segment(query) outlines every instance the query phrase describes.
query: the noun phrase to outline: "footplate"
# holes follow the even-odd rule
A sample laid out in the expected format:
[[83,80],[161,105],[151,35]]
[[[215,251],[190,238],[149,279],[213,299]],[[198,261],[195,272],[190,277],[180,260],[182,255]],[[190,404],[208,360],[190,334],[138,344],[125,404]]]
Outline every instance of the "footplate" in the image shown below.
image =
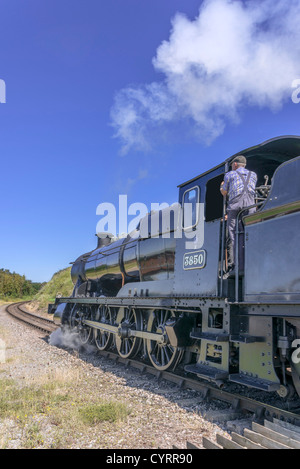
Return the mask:
[[229,376],[229,380],[232,382],[238,383],[239,384],[269,392],[276,391],[280,388],[280,383],[277,383],[263,379],[256,378],[252,377],[239,373],[235,374],[233,374]]
[[228,378],[228,372],[216,368],[211,366],[197,364],[194,364],[190,365],[186,365],[184,369],[187,372],[193,373],[202,378],[214,381],[220,380],[224,380]]

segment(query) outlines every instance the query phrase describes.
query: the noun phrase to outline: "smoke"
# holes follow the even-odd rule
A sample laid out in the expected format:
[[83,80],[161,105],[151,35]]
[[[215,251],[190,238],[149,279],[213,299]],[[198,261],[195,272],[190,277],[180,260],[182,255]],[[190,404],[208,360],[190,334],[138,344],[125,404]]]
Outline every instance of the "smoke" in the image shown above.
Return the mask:
[[83,346],[78,333],[65,329],[63,333],[60,327],[49,335],[49,344],[56,347],[68,349],[73,350],[84,349],[84,353],[95,353],[96,348],[93,344],[88,343]]
[[49,344],[53,346],[64,348],[73,349],[77,349],[80,345],[79,335],[71,331],[65,330],[63,334],[62,330],[59,328],[52,333],[51,334],[49,338]]
[[198,16],[192,20],[179,13],[172,19],[172,27],[169,38],[161,43],[152,62],[154,67],[163,77],[161,81],[124,88],[116,94],[111,113],[112,124],[115,130],[115,136],[121,140],[123,154],[130,149],[148,150],[154,137],[165,136],[165,130],[184,122],[195,138],[208,144],[223,133],[228,123],[239,123],[242,110],[250,106],[278,111],[287,100],[291,98],[293,80],[300,76],[299,54],[300,50],[300,2],[296,0],[285,1],[255,0],[207,0],[202,3]]

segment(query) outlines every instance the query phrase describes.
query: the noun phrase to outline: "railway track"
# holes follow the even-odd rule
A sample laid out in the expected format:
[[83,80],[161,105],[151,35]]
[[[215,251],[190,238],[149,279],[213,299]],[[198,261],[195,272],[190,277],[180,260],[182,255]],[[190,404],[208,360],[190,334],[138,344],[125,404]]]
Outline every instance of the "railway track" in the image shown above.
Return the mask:
[[33,314],[27,311],[23,306],[29,302],[22,302],[20,303],[14,303],[7,306],[6,310],[10,315],[23,322],[42,331],[50,334],[55,331],[57,327],[52,320]]
[[[203,448],[218,449],[226,448],[235,449],[261,447],[257,449],[270,448],[285,449],[300,446],[300,408],[291,410],[273,406],[267,403],[258,401],[254,399],[220,389],[212,385],[208,382],[173,373],[169,371],[160,371],[149,365],[134,359],[126,359],[111,351],[97,351],[100,355],[128,367],[136,368],[142,373],[147,373],[153,375],[159,380],[165,380],[177,384],[180,389],[192,389],[200,392],[199,402],[204,399],[209,400],[218,400],[228,404],[228,410],[229,420],[234,416],[238,419],[249,413],[253,415],[253,420],[252,430],[245,429],[245,437],[233,433],[231,441],[219,435],[216,443],[203,439]],[[15,318],[48,334],[53,332],[59,328],[52,320],[27,312],[25,306],[27,302],[9,304],[5,311]],[[187,442],[187,448],[191,450],[193,445]],[[272,423],[278,427],[271,427]],[[288,445],[292,439],[292,446]]]

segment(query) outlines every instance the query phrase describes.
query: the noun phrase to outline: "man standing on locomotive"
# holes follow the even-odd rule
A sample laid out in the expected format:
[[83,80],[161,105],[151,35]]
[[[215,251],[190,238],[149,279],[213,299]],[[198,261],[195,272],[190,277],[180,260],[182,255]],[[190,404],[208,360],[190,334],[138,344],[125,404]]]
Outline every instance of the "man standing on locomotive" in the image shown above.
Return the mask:
[[[224,180],[221,184],[220,190],[223,196],[228,196],[227,207],[228,248],[228,273],[224,276],[229,277],[234,274],[235,263],[236,227],[237,216],[241,209],[255,205],[255,189],[257,181],[257,177],[256,173],[246,169],[247,160],[243,155],[239,155],[231,161],[232,170],[225,174]],[[242,251],[243,247],[239,240],[239,270],[243,268],[243,258]],[[252,208],[243,212],[243,216],[255,212],[255,208]],[[239,226],[239,233],[242,227]]]

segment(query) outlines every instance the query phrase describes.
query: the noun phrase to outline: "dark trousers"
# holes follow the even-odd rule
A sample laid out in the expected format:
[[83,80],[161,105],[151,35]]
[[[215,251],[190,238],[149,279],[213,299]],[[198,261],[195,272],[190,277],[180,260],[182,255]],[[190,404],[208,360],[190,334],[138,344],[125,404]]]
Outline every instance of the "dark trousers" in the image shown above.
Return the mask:
[[[240,210],[240,209],[236,210],[228,210],[227,217],[227,227],[228,233],[227,244],[227,248],[228,262],[227,260],[228,268],[230,269],[234,268],[235,264],[236,264],[235,260],[236,248],[236,226],[237,216]],[[241,220],[239,220],[238,250],[239,260],[239,270],[244,270],[244,231],[243,224]]]
[[[240,216],[239,218],[238,235],[238,240],[236,237],[236,230],[237,216],[241,210],[254,205],[254,194],[250,195],[248,188],[248,185],[251,173],[249,171],[246,179],[243,175],[240,175],[244,186],[242,193],[236,196],[228,202],[227,209],[228,248],[228,264],[229,268],[236,267],[236,243],[238,243],[238,271],[244,270],[244,227]],[[242,211],[242,216],[255,212],[255,208],[250,208],[252,209]]]

